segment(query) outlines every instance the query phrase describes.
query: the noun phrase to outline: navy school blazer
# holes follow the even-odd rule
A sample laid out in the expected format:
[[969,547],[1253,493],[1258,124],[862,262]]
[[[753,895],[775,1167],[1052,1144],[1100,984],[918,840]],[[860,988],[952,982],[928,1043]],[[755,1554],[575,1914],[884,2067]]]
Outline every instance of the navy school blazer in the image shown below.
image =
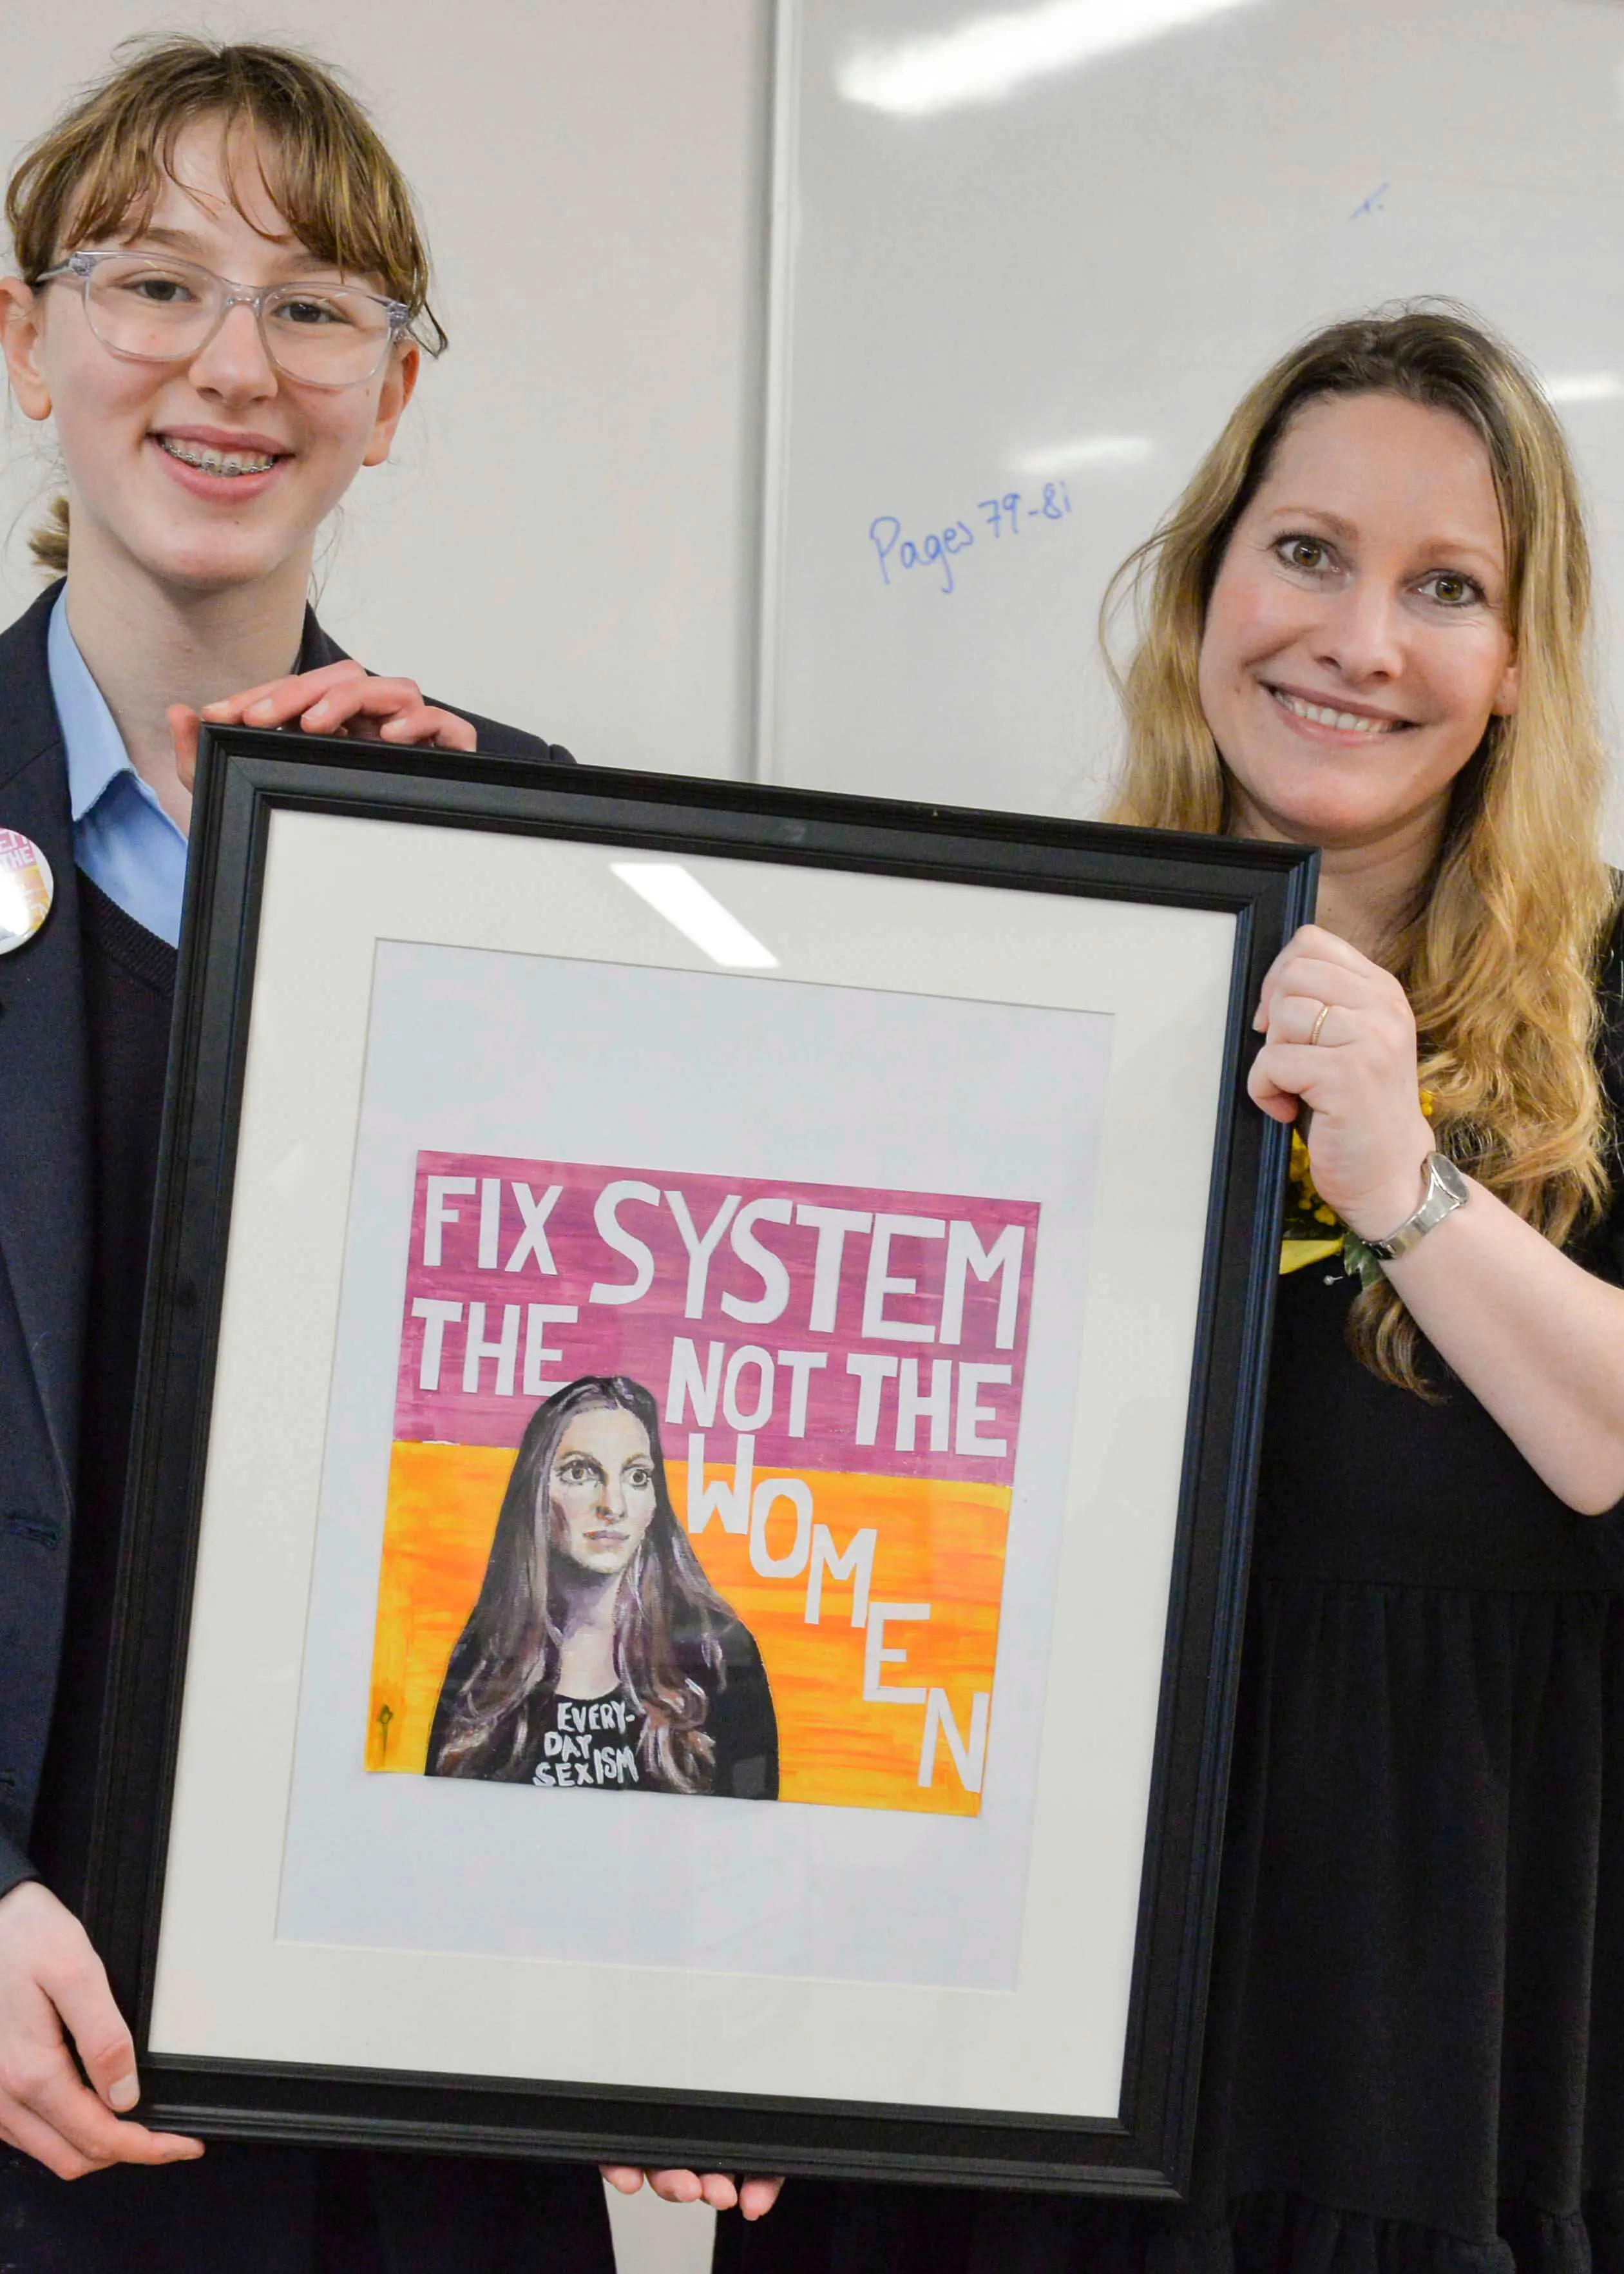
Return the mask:
[[[91,1215],[87,1043],[80,966],[79,919],[65,750],[49,684],[47,623],[58,591],[53,585],[0,638],[0,826],[19,830],[45,853],[55,883],[55,904],[41,932],[0,963],[0,1894],[34,1873],[26,1853],[56,1701],[74,1512],[84,1337],[90,1266]],[[570,753],[537,737],[460,710],[476,727],[482,750],[569,764]],[[345,657],[308,612],[297,668],[307,671]],[[100,1714],[101,1698],[64,1701],[64,1710]]]

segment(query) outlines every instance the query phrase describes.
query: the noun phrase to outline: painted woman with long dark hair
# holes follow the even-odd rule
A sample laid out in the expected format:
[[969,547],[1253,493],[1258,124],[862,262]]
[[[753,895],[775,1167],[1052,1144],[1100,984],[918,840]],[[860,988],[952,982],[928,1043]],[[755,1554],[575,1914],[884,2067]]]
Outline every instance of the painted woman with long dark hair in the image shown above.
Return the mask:
[[635,1789],[753,1799],[778,1797],[778,1729],[769,1686],[754,1638],[708,1580],[674,1513],[667,1486],[655,1400],[644,1386],[623,1377],[587,1376],[568,1384],[538,1408],[527,1427],[503,1501],[481,1592],[449,1662],[429,1742],[428,1773],[566,1788]]

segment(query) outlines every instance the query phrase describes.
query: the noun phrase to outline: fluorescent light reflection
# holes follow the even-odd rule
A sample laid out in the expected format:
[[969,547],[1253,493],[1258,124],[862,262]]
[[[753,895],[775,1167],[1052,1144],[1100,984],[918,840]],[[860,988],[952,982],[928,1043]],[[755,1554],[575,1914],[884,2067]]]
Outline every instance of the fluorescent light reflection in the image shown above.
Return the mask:
[[1013,471],[1030,478],[1136,466],[1145,463],[1155,455],[1155,444],[1147,437],[1104,435],[1082,438],[1026,452],[1012,460]]
[[732,968],[761,969],[778,968],[778,960],[688,870],[679,863],[644,862],[612,862],[612,872],[717,964]]
[[1550,401],[1560,405],[1616,400],[1624,397],[1624,379],[1613,373],[1599,372],[1553,377],[1545,381],[1545,391]]
[[1033,79],[1069,69],[1258,0],[1040,0],[1040,4],[968,18],[949,29],[883,44],[869,42],[853,48],[835,69],[836,89],[846,101],[898,116],[922,117],[971,104],[1000,101]]

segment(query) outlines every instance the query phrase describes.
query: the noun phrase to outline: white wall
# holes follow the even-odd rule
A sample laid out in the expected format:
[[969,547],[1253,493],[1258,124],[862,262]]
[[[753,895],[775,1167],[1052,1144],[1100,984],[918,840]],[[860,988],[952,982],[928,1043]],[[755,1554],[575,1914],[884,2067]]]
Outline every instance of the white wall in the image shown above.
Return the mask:
[[[5,163],[124,35],[161,26],[303,41],[352,74],[421,195],[453,350],[425,376],[395,463],[360,478],[327,581],[321,613],[333,633],[375,667],[409,670],[432,691],[562,741],[590,761],[718,774],[746,772],[751,730],[771,26],[770,0],[295,0],[262,11],[233,0],[165,12],[135,0],[57,0],[50,10],[14,6],[0,16],[0,162]],[[47,479],[28,424],[12,410],[0,456],[0,621],[9,620],[37,589],[26,557],[27,508]]]

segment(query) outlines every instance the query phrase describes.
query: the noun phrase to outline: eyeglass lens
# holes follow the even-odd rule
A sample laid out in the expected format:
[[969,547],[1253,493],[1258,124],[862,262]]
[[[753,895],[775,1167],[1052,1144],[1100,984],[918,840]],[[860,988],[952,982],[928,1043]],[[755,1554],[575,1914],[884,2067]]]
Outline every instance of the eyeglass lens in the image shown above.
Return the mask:
[[[102,261],[90,272],[86,299],[93,329],[103,344],[119,355],[147,360],[180,360],[201,349],[217,321],[226,294],[218,278],[189,264],[132,257]],[[267,295],[260,305],[261,333],[272,361],[290,379],[331,387],[352,384],[371,377],[380,366],[393,335],[387,310],[374,297],[347,287],[295,283]]]

